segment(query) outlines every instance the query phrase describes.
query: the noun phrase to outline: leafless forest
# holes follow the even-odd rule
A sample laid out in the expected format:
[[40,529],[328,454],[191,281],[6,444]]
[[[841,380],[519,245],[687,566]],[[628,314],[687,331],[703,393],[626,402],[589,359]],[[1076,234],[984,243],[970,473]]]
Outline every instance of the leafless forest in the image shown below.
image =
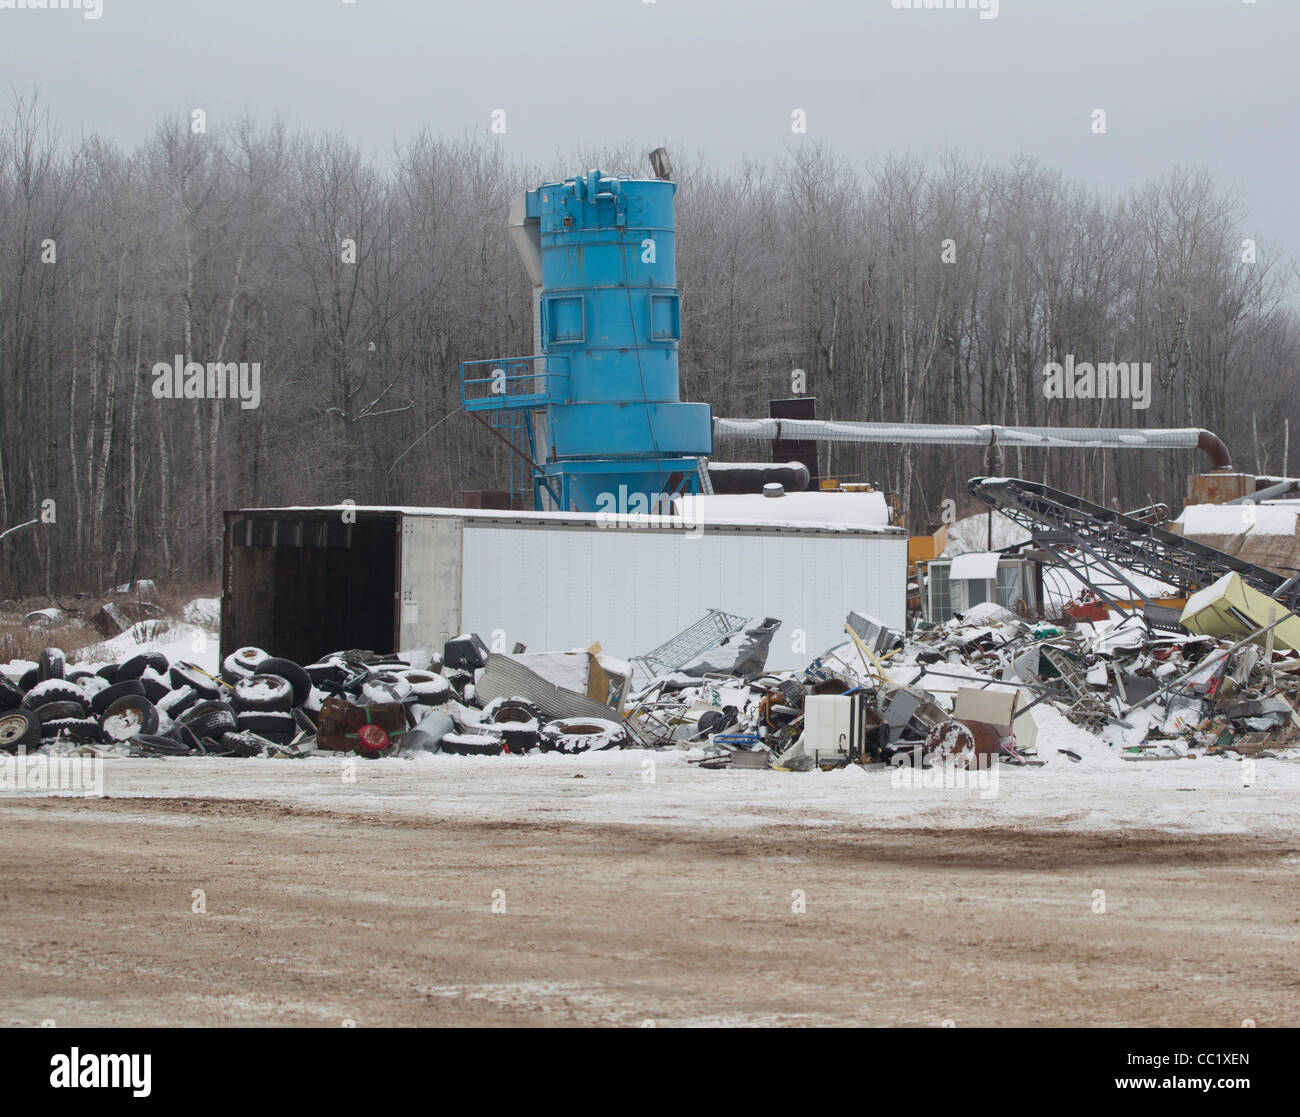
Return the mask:
[[[134,576],[197,581],[216,575],[221,510],[246,505],[311,502],[459,503],[459,490],[504,485],[507,453],[458,409],[458,362],[531,351],[529,287],[504,225],[513,192],[590,167],[647,177],[645,147],[571,153],[543,167],[512,159],[508,136],[439,136],[436,124],[371,160],[343,139],[255,119],[212,121],[197,135],[187,115],[163,122],[136,148],[65,134],[32,93],[13,96],[0,132],[0,531],[55,509],[56,519],[0,541],[1,596],[103,587]],[[768,399],[790,395],[792,370],[803,369],[822,418],[1057,425],[1203,426],[1220,432],[1243,467],[1281,473],[1300,344],[1289,261],[1276,259],[1230,187],[1186,167],[1125,196],[1104,197],[1027,157],[999,167],[953,155],[899,155],[864,167],[837,157],[834,146],[793,139],[785,159],[722,169],[702,153],[677,151],[679,282],[683,293],[682,398],[712,402],[717,416],[766,416]],[[1008,453],[1004,470],[1129,506],[1180,498],[1194,455]],[[985,463],[966,450],[828,446],[823,464],[835,477],[871,479],[902,494],[911,525],[926,523]],[[1153,405],[1043,398],[1042,366],[1071,353],[1081,360],[1151,361],[1155,379]],[[152,367],[179,354],[186,360],[260,363],[262,403],[154,399]],[[764,446],[718,444],[719,458],[762,457]],[[343,240],[356,241],[356,264],[343,262]]]

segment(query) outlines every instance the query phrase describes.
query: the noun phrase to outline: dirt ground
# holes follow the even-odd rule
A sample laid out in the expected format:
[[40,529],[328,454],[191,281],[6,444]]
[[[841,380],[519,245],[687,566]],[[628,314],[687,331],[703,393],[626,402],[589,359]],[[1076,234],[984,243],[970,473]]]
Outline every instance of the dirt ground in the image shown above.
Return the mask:
[[656,1025],[1004,1025],[1283,1026],[1300,1026],[1300,844],[1241,837],[1039,832],[1005,829],[797,829],[740,836],[681,826],[429,819],[385,811],[338,812],[265,800],[140,798],[0,800],[0,939],[8,965],[0,991],[0,1023],[63,1025]]

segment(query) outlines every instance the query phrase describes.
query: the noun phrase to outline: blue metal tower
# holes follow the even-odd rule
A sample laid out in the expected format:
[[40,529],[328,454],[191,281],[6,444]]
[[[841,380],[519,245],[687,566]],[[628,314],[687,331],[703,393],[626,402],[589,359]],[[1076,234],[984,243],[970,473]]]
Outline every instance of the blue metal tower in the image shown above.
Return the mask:
[[462,364],[462,401],[466,411],[521,411],[525,429],[516,442],[516,456],[532,458],[534,506],[583,511],[657,511],[663,494],[699,491],[699,456],[712,453],[711,406],[679,401],[678,351],[681,333],[680,295],[676,287],[674,212],[675,184],[667,181],[624,179],[593,170],[586,175],[538,187],[517,198],[511,212],[511,232],[535,286],[534,356]]

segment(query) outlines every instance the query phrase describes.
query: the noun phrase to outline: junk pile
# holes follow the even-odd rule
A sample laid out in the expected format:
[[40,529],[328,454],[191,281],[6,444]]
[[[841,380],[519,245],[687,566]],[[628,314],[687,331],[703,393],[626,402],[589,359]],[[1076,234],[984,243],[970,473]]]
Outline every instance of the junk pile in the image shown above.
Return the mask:
[[468,755],[520,754],[534,749],[571,753],[623,747],[634,742],[619,714],[632,671],[630,665],[600,654],[599,648],[540,656],[492,654],[475,634],[449,640],[441,655],[379,655],[364,651],[343,651],[304,666],[253,647],[241,648],[224,658],[219,676],[151,650],[93,670],[68,665],[61,650],[51,648],[16,682],[0,674],[0,750],[33,752],[41,748],[101,755],[146,756],[299,757],[321,752],[353,753],[371,758],[418,750]]
[[[1021,716],[1021,695],[985,691],[977,674],[954,697],[934,694],[894,675],[917,667],[908,655],[914,649],[901,632],[867,615],[852,612],[845,622],[846,642],[822,654],[801,671],[770,672],[765,670],[768,648],[780,622],[772,618],[738,629],[709,649],[660,674],[630,697],[625,720],[636,736],[649,745],[696,749],[693,762],[707,768],[750,767],[794,771],[876,763],[928,766],[940,762],[975,768],[1001,758],[1021,764],[1033,763],[1033,719]],[[670,655],[660,648],[647,659],[663,665]]]
[[[1232,574],[1188,600],[1178,633],[1155,629],[1138,613],[1113,613],[1107,609],[1069,609],[1059,623],[1030,622],[995,604],[983,603],[942,624],[918,623],[910,638],[870,617],[851,612],[845,625],[848,642],[825,653],[800,672],[763,673],[762,661],[750,653],[723,667],[721,649],[660,675],[628,699],[627,724],[647,744],[698,749],[696,763],[708,768],[759,767],[794,770],[872,763],[977,767],[994,763],[1042,767],[1034,707],[1047,704],[1129,760],[1193,759],[1198,755],[1273,756],[1276,750],[1300,747],[1300,619]],[[1074,749],[1057,746],[1050,755],[1082,760]],[[744,631],[747,640],[779,622]]]
[[70,748],[114,755],[304,756],[325,751],[376,757],[421,751],[465,755],[515,755],[537,750],[567,754],[628,747],[689,749],[688,761],[707,768],[763,768],[790,771],[872,764],[976,768],[995,763],[1038,767],[1057,757],[1084,759],[1061,739],[1041,757],[1034,708],[1046,704],[1128,760],[1180,759],[1204,755],[1269,756],[1300,744],[1300,618],[1232,573],[1188,599],[1176,632],[1155,628],[1138,612],[1086,607],[1067,609],[1057,622],[1032,622],[987,602],[938,625],[920,621],[909,636],[870,616],[852,611],[845,620],[846,640],[798,670],[770,671],[767,662],[780,619],[752,620],[715,610],[654,650],[626,663],[590,648],[554,653],[491,653],[476,634],[457,636],[437,654],[384,655],[345,650],[304,666],[249,646],[226,656],[218,676],[150,651],[95,670],[72,667],[52,648],[17,682],[0,677],[0,749]]

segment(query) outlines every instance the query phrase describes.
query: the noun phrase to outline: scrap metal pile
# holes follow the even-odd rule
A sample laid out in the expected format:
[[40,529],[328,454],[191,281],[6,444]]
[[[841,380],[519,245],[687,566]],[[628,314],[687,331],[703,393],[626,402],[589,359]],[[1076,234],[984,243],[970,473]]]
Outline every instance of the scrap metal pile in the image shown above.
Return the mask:
[[1048,705],[1129,760],[1193,758],[1199,755],[1263,755],[1300,745],[1300,718],[1294,710],[1300,694],[1300,618],[1249,590],[1232,574],[1189,601],[1184,617],[1189,628],[1176,633],[1152,628],[1139,613],[1115,614],[1098,607],[1089,621],[1032,622],[994,604],[981,604],[941,625],[919,623],[909,638],[871,618],[851,613],[844,628],[850,639],[798,672],[763,673],[760,667],[680,671],[663,674],[633,696],[626,717],[646,743],[699,748],[701,766],[801,770],[855,763],[974,766],[995,762],[1038,767],[1060,754],[1075,762],[1082,758],[1063,741],[1040,739],[1033,708]]

